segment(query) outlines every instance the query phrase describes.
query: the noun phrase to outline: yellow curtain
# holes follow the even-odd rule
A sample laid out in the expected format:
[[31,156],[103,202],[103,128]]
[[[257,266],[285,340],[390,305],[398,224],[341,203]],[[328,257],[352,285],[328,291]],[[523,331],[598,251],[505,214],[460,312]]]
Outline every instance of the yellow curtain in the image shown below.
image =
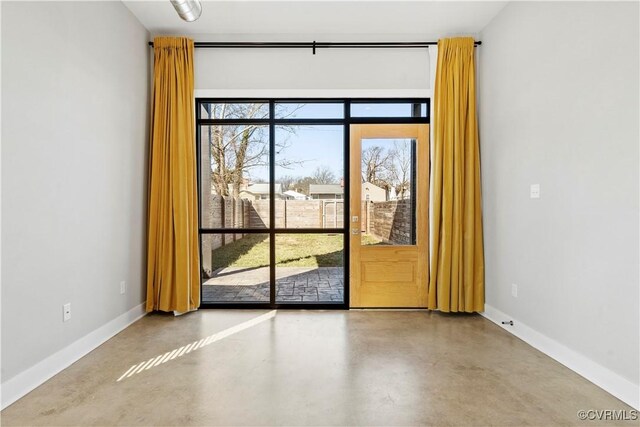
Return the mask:
[[193,41],[187,38],[157,37],[154,41],[154,73],[152,95],[151,121],[148,232],[147,281],[147,311],[157,310],[181,313],[197,309],[200,303],[196,166],[194,130],[194,96]]
[[438,42],[438,56],[434,103],[434,154],[432,162],[433,184],[433,225],[431,267],[428,302],[428,308],[448,312],[478,312],[484,310],[484,264],[481,204],[479,147],[476,105],[474,39],[467,37],[443,39]]

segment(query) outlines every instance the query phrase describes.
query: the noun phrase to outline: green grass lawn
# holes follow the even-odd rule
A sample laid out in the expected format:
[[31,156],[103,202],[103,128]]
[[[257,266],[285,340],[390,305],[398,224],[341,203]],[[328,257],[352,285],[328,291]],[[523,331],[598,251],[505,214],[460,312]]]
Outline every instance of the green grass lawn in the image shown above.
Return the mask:
[[[276,235],[276,264],[280,266],[303,267],[336,267],[343,266],[343,235],[298,234]],[[213,268],[232,267],[257,267],[269,265],[269,235],[255,234],[250,234],[237,241],[226,245],[213,251]],[[368,236],[362,237],[369,240]]]

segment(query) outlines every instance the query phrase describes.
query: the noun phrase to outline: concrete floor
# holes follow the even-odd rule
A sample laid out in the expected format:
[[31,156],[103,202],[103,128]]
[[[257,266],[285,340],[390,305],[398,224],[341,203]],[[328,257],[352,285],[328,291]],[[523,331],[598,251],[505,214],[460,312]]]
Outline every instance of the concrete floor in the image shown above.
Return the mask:
[[[576,415],[580,409],[632,409],[591,383],[478,315],[445,315],[430,312],[392,311],[280,311],[254,325],[245,323],[268,312],[204,310],[176,318],[169,315],[152,315],[145,317],[2,412],[2,425],[421,425],[602,425],[607,423],[579,420]],[[212,343],[118,381],[131,367],[210,336]],[[227,328],[242,325],[234,331]]]

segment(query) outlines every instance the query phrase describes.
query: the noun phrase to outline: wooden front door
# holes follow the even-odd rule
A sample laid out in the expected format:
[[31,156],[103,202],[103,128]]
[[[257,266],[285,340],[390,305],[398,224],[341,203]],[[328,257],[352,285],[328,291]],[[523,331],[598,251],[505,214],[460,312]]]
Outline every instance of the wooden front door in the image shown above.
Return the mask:
[[428,211],[429,189],[429,127],[425,124],[366,124],[350,126],[350,278],[351,288],[350,307],[357,308],[427,308],[429,230]]

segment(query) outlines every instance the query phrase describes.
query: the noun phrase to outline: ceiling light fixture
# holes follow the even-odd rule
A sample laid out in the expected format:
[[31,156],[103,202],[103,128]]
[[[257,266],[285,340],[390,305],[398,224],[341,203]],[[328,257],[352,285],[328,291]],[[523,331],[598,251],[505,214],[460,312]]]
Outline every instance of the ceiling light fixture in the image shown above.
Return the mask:
[[188,22],[192,22],[196,20],[201,16],[202,10],[202,6],[200,0],[170,0],[176,11],[180,17],[184,20]]

